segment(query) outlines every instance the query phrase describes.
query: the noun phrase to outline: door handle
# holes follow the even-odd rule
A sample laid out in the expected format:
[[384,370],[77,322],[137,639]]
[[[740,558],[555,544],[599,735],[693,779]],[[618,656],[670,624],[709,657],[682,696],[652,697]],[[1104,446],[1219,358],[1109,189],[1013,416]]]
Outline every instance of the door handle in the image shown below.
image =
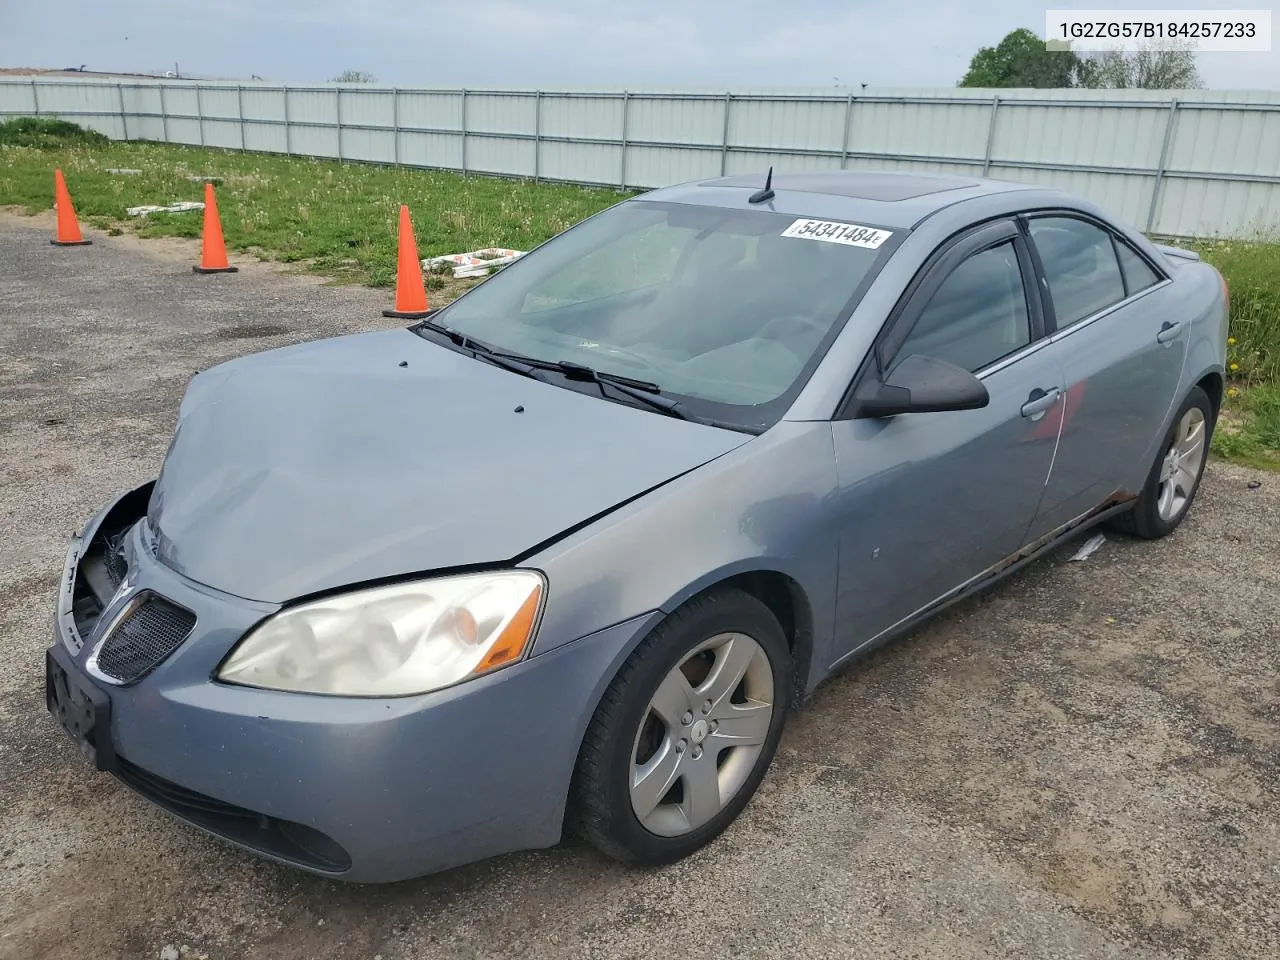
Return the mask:
[[1167,343],[1177,337],[1183,325],[1181,321],[1166,321],[1162,325],[1156,337],[1158,343]]
[[1021,408],[1021,415],[1025,418],[1038,419],[1058,402],[1060,394],[1059,388],[1055,387],[1046,391],[1040,388],[1035,389]]

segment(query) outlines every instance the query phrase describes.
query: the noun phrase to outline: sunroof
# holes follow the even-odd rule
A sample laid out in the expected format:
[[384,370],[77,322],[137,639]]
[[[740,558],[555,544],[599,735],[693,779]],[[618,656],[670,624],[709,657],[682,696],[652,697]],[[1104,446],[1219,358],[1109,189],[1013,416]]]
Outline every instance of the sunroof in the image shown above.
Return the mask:
[[[977,181],[962,178],[922,176],[854,171],[832,172],[828,173],[774,174],[773,189],[834,195],[885,202],[893,202],[945,191],[977,186]],[[754,174],[704,181],[703,186],[740,187],[760,187],[763,183],[763,175]]]

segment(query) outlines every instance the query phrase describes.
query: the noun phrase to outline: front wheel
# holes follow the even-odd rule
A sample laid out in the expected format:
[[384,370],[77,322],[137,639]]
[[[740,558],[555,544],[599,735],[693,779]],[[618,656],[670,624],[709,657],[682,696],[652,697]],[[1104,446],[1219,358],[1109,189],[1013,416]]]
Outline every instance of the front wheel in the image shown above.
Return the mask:
[[1116,519],[1116,525],[1125,532],[1147,539],[1157,539],[1168,535],[1183,521],[1195,497],[1206,465],[1214,423],[1213,405],[1205,391],[1198,386],[1192,388],[1179,410],[1151,469],[1145,486],[1131,510]]
[[695,599],[663,621],[627,660],[603,697],[585,737],[574,779],[574,802],[579,830],[603,853],[624,862],[654,864],[670,862],[689,855],[722,833],[745,807],[768,769],[781,735],[791,688],[791,656],[777,619],[759,599],[738,590],[723,589]]

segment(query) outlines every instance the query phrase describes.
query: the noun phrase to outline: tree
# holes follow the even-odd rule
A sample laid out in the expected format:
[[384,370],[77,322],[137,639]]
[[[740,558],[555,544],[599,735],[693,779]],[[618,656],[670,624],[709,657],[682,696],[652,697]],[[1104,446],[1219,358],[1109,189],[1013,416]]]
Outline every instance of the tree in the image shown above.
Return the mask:
[[1029,29],[1019,28],[1006,35],[996,47],[982,47],[971,61],[968,72],[957,85],[963,87],[1000,87],[1049,88],[1078,86],[1082,60],[1072,51],[1049,51],[1044,41]]
[[1195,89],[1204,86],[1197,68],[1195,53],[1189,46],[1157,46],[1151,45],[1129,53],[1116,50],[1095,53],[1082,61],[1080,74],[1082,86],[1103,89],[1139,88],[1146,89]]
[[334,78],[332,82],[343,83],[372,83],[376,82],[376,78],[371,74],[363,71],[353,70],[346,70]]
[[1082,61],[1081,76],[1082,86],[1099,89],[1118,89],[1130,87],[1131,70],[1129,60],[1124,52],[1117,50],[1096,52]]

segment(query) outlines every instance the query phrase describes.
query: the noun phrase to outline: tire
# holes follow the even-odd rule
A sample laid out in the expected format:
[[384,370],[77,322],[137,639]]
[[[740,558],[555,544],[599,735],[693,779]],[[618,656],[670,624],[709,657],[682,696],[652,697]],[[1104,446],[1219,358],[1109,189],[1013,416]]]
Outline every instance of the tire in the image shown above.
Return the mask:
[[[767,606],[750,594],[726,587],[694,599],[665,619],[628,658],[604,694],[586,732],[573,779],[571,814],[575,830],[606,856],[628,864],[657,865],[682,859],[716,838],[735,820],[757,789],[775,754],[791,699],[793,662],[783,630]],[[742,735],[738,746],[725,731]],[[766,721],[762,704],[773,701]],[[742,681],[732,679],[741,666]],[[713,814],[710,797],[720,806]],[[638,778],[633,802],[633,777]]]
[[[1172,533],[1187,515],[1198,491],[1208,457],[1208,450],[1215,422],[1212,402],[1201,387],[1192,388],[1180,407],[1159,449],[1144,486],[1132,509],[1115,518],[1112,525],[1124,532],[1143,539],[1159,539]],[[1197,456],[1187,452],[1188,442],[1183,439],[1190,421],[1193,431],[1198,429],[1200,438]],[[1179,446],[1185,451],[1173,462],[1175,466],[1174,492],[1170,493],[1165,474],[1169,467],[1169,460]],[[1183,467],[1179,476],[1176,466],[1180,461]]]

